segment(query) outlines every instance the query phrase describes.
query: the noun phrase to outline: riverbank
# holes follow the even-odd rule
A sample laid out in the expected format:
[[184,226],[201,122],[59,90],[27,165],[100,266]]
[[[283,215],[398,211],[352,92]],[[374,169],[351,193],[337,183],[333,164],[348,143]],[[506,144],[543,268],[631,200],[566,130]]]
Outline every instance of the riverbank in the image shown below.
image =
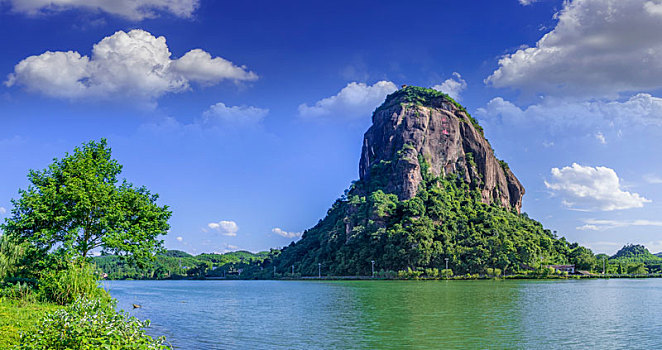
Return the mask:
[[18,344],[21,333],[26,333],[35,329],[39,320],[43,318],[47,313],[63,308],[63,307],[55,304],[47,303],[33,302],[22,300],[0,298],[0,349],[9,349]]
[[[408,277],[360,276],[285,276],[281,276],[274,278],[263,279],[241,278],[240,276],[220,277],[190,278],[160,279],[161,280],[276,280],[300,280],[304,281],[309,280],[336,280],[340,281],[361,280],[463,280],[483,280],[504,279],[549,280],[572,279],[599,279],[622,278],[662,278],[662,273],[648,274],[600,274],[599,273],[586,275],[551,275],[543,276],[531,274],[525,274],[503,275],[499,276],[472,274],[474,275],[464,275],[448,277],[430,277],[426,276]],[[155,279],[142,279],[145,280],[157,280]],[[125,280],[133,280],[131,279],[122,279]]]

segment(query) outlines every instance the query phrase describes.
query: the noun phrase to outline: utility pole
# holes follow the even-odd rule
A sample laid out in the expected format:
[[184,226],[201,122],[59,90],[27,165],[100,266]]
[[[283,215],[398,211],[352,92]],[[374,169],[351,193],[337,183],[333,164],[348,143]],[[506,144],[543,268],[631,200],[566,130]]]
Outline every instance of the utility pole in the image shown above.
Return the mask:
[[602,270],[603,275],[605,274],[606,270],[606,258],[603,257],[603,272]]
[[449,258],[445,258],[446,271],[447,269],[448,271],[448,264]]
[[273,276],[275,279],[276,275],[276,266],[273,266]]
[[318,278],[321,279],[321,263],[318,263]]
[[372,268],[372,278],[374,278],[375,274],[374,268],[375,262],[374,260],[371,260]]
[[292,265],[292,276],[294,276],[294,265]]

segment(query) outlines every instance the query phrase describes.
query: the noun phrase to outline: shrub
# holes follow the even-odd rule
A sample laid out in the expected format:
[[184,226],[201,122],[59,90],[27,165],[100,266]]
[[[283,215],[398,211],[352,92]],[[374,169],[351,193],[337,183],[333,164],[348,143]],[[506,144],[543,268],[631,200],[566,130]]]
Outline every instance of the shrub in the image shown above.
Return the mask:
[[133,349],[137,350],[150,349],[172,349],[166,344],[164,336],[156,339],[146,335],[143,328],[149,326],[149,321],[142,322],[134,317],[130,317],[124,312],[115,312],[112,303],[96,299],[80,298],[67,307],[48,314],[42,319],[36,329],[26,334],[22,334],[18,349],[32,350],[43,349],[78,349],[82,350],[103,349]]
[[489,276],[496,277],[500,276],[502,271],[500,270],[502,269],[494,268],[487,268],[486,270],[486,274]]
[[95,270],[94,266],[84,261],[78,261],[76,262],[71,262],[69,266],[62,270],[53,270],[45,272],[42,278],[39,282],[39,295],[42,300],[54,302],[61,305],[65,305],[70,303],[80,297],[111,299],[106,291],[99,287],[98,282],[98,275]]
[[30,302],[35,300],[32,287],[28,283],[24,283],[20,282],[14,283],[2,283],[2,286],[0,288],[0,297],[11,299],[19,299],[24,300]]

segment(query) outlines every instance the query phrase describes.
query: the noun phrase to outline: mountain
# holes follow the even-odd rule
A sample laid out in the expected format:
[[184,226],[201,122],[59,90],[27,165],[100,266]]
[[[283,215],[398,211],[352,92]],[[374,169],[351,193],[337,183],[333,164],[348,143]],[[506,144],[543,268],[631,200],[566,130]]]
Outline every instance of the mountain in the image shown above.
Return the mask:
[[319,267],[325,275],[369,275],[374,261],[376,271],[420,271],[428,274],[448,266],[455,274],[480,273],[496,268],[508,273],[547,263],[573,263],[583,270],[592,270],[597,262],[591,251],[557,236],[520,211],[525,190],[506,163],[497,159],[481,128],[463,107],[441,92],[418,87],[405,87],[388,96],[385,101],[372,115],[372,125],[365,134],[359,169],[359,178],[329,209],[325,218],[312,228],[304,232],[300,240],[282,249],[281,253],[265,261],[284,273],[295,266],[295,272],[304,275],[317,275]]
[[616,254],[610,257],[610,260],[615,260],[627,262],[662,262],[662,258],[658,256],[651,253],[645,246],[641,245],[627,244],[620,249]]
[[384,176],[385,183],[379,183],[385,192],[396,194],[401,201],[415,197],[422,179],[419,157],[423,158],[428,164],[428,171],[434,176],[454,174],[479,189],[483,203],[496,203],[505,207],[512,207],[520,211],[525,190],[506,163],[497,159],[490,145],[483,135],[483,130],[465,109],[447,96],[435,90],[413,87],[407,87],[390,95],[385,103],[375,111],[372,118],[373,124],[365,134],[359,168],[360,180],[369,183],[373,177]]

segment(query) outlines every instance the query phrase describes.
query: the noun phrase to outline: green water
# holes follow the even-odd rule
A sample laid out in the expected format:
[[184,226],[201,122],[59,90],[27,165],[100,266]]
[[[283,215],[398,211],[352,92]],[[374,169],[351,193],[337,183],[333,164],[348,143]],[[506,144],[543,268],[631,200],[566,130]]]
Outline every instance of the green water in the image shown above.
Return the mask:
[[137,317],[151,319],[150,335],[165,335],[177,349],[444,349],[453,348],[486,349],[662,349],[662,279],[616,279],[610,280],[534,281],[350,281],[332,282],[310,281],[109,281],[105,286],[118,301],[118,307],[128,310],[134,302],[144,307],[130,311]]

